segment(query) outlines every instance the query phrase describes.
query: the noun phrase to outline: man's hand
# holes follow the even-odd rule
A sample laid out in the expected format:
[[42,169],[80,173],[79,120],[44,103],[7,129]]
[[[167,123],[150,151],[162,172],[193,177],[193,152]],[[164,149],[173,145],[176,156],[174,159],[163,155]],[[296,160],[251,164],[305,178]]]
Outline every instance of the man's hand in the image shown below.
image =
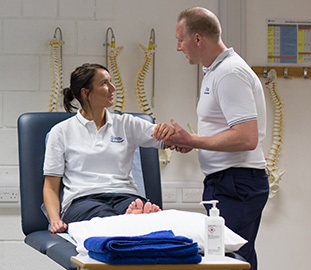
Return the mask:
[[191,151],[192,149],[193,151],[193,148],[187,147],[178,146],[174,145],[169,146],[171,147],[166,147],[170,149],[170,150],[174,150],[181,153],[187,153]]
[[[164,140],[165,142],[165,147],[175,151],[183,153],[187,153],[191,151],[193,148],[185,144],[185,143],[188,139],[190,141],[192,135],[191,135],[180,126],[172,119],[170,121],[173,127],[175,132]],[[190,139],[189,137],[190,135]]]
[[192,148],[191,143],[192,135],[185,130],[176,122],[172,119],[170,121],[175,130],[175,133],[170,136],[166,141],[168,143],[175,146]]

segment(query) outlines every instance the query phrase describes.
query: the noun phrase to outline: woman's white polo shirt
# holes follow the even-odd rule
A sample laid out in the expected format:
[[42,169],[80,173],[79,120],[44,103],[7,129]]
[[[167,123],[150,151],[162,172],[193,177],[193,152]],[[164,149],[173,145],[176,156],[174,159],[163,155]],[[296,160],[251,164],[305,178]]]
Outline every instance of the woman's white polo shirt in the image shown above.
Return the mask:
[[139,146],[161,148],[163,143],[155,141],[151,136],[153,130],[155,125],[138,117],[134,117],[128,114],[119,115],[110,113],[106,109],[106,124],[98,130],[94,122],[86,120],[79,112],[74,116],[56,125],[51,129],[47,143],[46,148],[44,167],[44,175],[60,176],[65,186],[62,206],[63,212],[67,209],[73,199],[87,195],[99,193],[122,193],[139,194],[130,173],[132,166],[134,150]]

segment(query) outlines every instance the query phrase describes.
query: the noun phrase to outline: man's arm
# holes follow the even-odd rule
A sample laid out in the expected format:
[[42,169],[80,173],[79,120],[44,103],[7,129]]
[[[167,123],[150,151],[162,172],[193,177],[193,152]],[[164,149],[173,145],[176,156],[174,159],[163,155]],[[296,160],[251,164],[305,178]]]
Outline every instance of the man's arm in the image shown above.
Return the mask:
[[171,118],[171,124],[175,129],[175,133],[166,140],[170,144],[179,146],[192,148],[203,149],[213,151],[233,152],[246,151],[254,150],[257,146],[258,142],[258,133],[257,120],[253,120],[240,123],[230,128],[230,130],[217,134],[212,136],[200,137],[196,135],[192,135],[182,128]]

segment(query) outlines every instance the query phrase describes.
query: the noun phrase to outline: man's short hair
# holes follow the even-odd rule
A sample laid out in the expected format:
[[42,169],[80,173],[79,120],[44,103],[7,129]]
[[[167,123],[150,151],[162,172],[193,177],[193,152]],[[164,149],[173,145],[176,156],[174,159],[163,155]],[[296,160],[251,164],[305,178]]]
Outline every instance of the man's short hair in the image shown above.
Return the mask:
[[182,11],[178,16],[178,22],[185,19],[185,25],[186,31],[189,36],[194,35],[197,33],[210,39],[216,42],[219,40],[222,31],[220,23],[216,15],[210,11],[206,9],[198,7],[189,8]]

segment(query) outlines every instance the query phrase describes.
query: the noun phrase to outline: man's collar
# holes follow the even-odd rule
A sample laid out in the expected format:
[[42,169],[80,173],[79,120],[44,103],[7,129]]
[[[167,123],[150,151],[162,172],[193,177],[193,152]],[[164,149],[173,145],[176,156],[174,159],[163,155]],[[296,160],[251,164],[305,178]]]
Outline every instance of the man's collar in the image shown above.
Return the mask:
[[225,58],[234,53],[234,49],[232,48],[230,48],[226,50],[220,54],[218,56],[214,61],[209,67],[204,67],[203,65],[202,69],[205,75],[208,71],[215,69]]

